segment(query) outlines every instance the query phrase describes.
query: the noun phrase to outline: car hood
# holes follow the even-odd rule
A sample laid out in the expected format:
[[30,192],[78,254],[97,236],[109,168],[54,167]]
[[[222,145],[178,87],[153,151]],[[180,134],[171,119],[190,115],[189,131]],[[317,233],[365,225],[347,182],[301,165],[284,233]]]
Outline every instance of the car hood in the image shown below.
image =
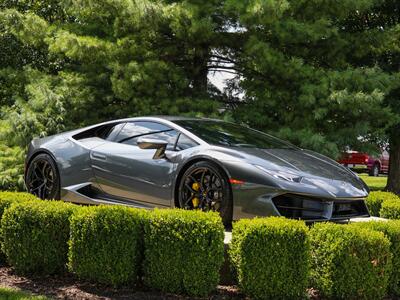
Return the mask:
[[286,170],[297,173],[302,176],[311,177],[321,177],[325,179],[343,181],[350,183],[355,186],[361,188],[365,188],[365,186],[361,180],[352,172],[331,159],[327,157],[309,150],[295,149],[271,149],[243,148],[241,147],[236,150],[244,154],[245,160],[249,163],[259,165],[271,170]]

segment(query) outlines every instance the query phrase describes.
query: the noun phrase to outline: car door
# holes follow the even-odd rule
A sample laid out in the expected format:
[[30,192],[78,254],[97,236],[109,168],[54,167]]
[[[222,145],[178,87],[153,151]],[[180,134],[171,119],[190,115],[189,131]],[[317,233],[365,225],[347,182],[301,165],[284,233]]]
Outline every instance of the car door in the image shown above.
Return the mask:
[[145,121],[138,122],[127,122],[113,141],[108,141],[92,150],[91,155],[92,167],[97,181],[100,187],[106,194],[127,200],[139,201],[156,206],[171,206],[172,192],[172,180],[176,165],[172,162],[166,159],[152,159],[156,150],[148,149],[140,149],[137,144],[137,141],[140,137],[160,139],[168,142],[167,151],[174,148],[178,132],[161,123]]

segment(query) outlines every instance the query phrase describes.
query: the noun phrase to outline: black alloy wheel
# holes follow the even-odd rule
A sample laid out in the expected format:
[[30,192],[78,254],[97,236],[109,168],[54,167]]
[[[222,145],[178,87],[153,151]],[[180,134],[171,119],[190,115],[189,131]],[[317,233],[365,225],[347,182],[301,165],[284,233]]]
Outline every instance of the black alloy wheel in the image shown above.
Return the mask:
[[179,191],[179,200],[180,208],[191,210],[195,209],[205,211],[215,211],[220,213],[223,222],[225,226],[230,226],[232,221],[232,199],[231,192],[227,177],[224,173],[220,171],[218,167],[208,162],[203,161],[194,164],[185,171],[180,182]]
[[60,188],[58,172],[56,165],[53,159],[49,155],[45,154],[38,154],[30,163],[26,175],[26,185],[28,192],[35,195],[41,199],[59,199],[59,186]]

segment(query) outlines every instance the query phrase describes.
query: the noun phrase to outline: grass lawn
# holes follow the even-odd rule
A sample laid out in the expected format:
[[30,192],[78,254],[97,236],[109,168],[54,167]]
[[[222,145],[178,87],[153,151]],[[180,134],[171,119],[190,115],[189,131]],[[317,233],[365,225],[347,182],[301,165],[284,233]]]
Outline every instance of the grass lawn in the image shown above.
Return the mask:
[[8,288],[0,287],[0,299],[5,300],[49,300],[51,299],[44,296],[35,296],[28,293]]
[[385,188],[387,180],[387,176],[381,176],[377,177],[369,176],[366,174],[359,174],[359,175],[365,182],[370,188],[372,190],[382,190]]

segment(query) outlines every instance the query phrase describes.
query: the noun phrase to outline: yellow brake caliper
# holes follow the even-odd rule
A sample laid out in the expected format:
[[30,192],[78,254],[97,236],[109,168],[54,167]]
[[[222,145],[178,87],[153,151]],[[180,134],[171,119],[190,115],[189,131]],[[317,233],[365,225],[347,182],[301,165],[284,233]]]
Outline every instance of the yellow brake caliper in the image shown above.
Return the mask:
[[[199,206],[200,202],[200,200],[196,197],[195,196],[192,200],[193,208],[197,208]],[[198,191],[200,187],[199,183],[195,182],[192,185],[192,189],[197,192]]]

